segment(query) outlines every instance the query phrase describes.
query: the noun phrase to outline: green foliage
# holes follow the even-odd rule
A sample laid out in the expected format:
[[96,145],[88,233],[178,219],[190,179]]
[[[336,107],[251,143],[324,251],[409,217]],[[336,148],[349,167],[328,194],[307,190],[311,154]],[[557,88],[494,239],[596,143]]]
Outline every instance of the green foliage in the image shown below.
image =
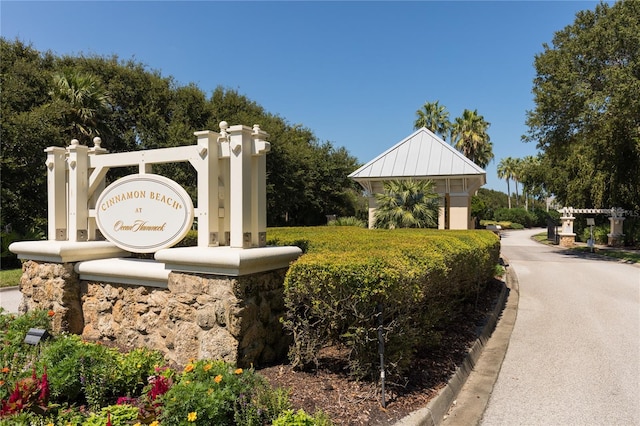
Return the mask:
[[353,216],[347,217],[340,217],[334,220],[328,222],[328,226],[352,226],[365,228],[367,225],[365,221],[357,218]]
[[106,425],[108,420],[110,421],[112,426],[126,426],[134,424],[138,417],[138,407],[127,405],[111,405],[101,408],[101,409],[90,414],[82,423],[83,426],[102,426]]
[[[160,398],[163,406],[160,422],[175,425],[188,425],[190,419],[197,419],[199,424],[232,425],[235,419],[244,419],[251,424],[260,425],[273,420],[287,404],[281,393],[271,396],[266,395],[272,392],[265,381],[252,370],[238,369],[221,361],[200,360],[188,364],[176,383]],[[270,401],[277,406],[251,406],[255,402],[268,403]]]
[[527,228],[534,226],[536,220],[536,216],[522,208],[517,208],[507,209],[501,208],[503,209],[497,209],[494,214],[494,220],[499,222],[503,221],[515,223],[518,223],[522,225]]
[[24,369],[24,366],[30,364],[37,358],[39,350],[38,346],[28,344],[23,342],[29,329],[35,328],[51,330],[50,320],[46,311],[39,310],[31,311],[22,315],[8,314],[0,307],[0,382],[0,400],[6,399],[13,389],[14,385],[19,379],[30,376],[32,372],[30,369]]
[[[610,225],[604,225],[593,226],[593,238],[595,244],[602,244],[606,245],[608,242],[608,235],[610,232]],[[589,226],[587,226],[582,229],[581,237],[581,241],[586,242],[591,238],[591,230]]]
[[494,157],[489,135],[487,131],[491,124],[485,120],[483,116],[478,114],[477,110],[472,111],[468,109],[465,109],[462,116],[455,119],[451,126],[451,143],[465,156],[479,166],[485,168]]
[[112,393],[117,396],[122,396],[135,397],[140,395],[147,383],[148,377],[154,374],[156,369],[165,364],[163,353],[145,348],[138,348],[123,354],[116,354],[118,361],[117,373],[114,383],[115,387]]
[[[78,335],[60,335],[34,346],[22,346],[15,341],[24,339],[24,328],[45,327],[49,314],[33,312],[22,316],[1,315],[3,367],[0,373],[0,398],[4,404],[15,383],[20,383],[23,404],[19,410],[3,412],[0,425],[43,425],[47,424],[104,425],[109,419],[113,425],[130,425],[140,421],[146,425],[157,419],[163,424],[180,425],[184,424],[257,425],[271,424],[283,411],[290,409],[288,390],[271,388],[266,380],[252,369],[243,370],[222,361],[202,360],[189,363],[179,375],[165,367],[159,367],[163,360],[160,353],[141,348],[124,354],[99,344],[83,342]],[[46,401],[40,392],[39,382],[45,383],[45,373],[52,402],[36,408],[35,402]],[[21,351],[27,353],[31,347],[30,356],[20,357]],[[16,351],[16,356],[8,356],[11,350]],[[86,402],[90,410],[82,408]],[[117,396],[119,405],[113,405]],[[4,364],[4,358],[12,360]]]
[[439,100],[434,102],[425,102],[421,109],[416,111],[416,119],[414,123],[414,128],[419,129],[425,127],[433,133],[440,136],[445,141],[447,137],[451,126],[449,119],[449,114],[445,106],[439,104]]
[[296,411],[292,410],[286,410],[277,418],[273,422],[272,426],[329,426],[333,424],[327,416],[320,412],[312,416],[301,410]]
[[91,408],[98,408],[107,404],[111,399],[116,398],[117,384],[119,377],[119,352],[106,346],[86,343],[77,335],[61,335],[55,337],[51,342],[43,347],[38,363],[43,368],[47,365],[52,391],[52,396],[62,401],[73,402],[83,396]]
[[415,350],[428,346],[437,340],[438,329],[454,319],[464,303],[474,296],[493,276],[499,255],[499,240],[493,233],[484,231],[440,231],[415,229],[373,230],[346,227],[336,230],[326,227],[311,228],[273,228],[269,233],[272,242],[285,245],[304,242],[306,253],[290,266],[285,281],[285,301],[288,311],[283,325],[293,333],[294,343],[290,352],[291,363],[300,367],[318,365],[318,351],[323,347],[336,344],[349,348],[349,372],[354,376],[374,376],[378,373],[377,330],[380,303],[383,309],[383,320],[390,374],[402,374],[410,364]]
[[0,288],[6,287],[17,286],[19,285],[22,274],[22,269],[8,269],[4,270],[0,270]]
[[529,130],[525,140],[535,142],[542,153],[538,183],[556,195],[560,203],[583,208],[608,208],[616,206],[632,210],[640,210],[640,193],[637,189],[640,178],[640,83],[638,76],[640,61],[640,2],[625,0],[610,4],[603,2],[596,5],[594,10],[587,10],[577,13],[574,22],[554,34],[551,45],[544,44],[544,50],[535,57],[536,75],[533,88],[535,108],[528,113],[527,123]]
[[480,188],[476,195],[472,196],[471,203],[471,216],[475,217],[479,220],[486,220],[493,219],[495,210],[499,208],[503,208],[508,206],[508,199],[506,194],[502,192],[484,188]]
[[135,397],[141,394],[149,376],[153,374],[156,367],[165,363],[161,353],[142,348],[123,354],[116,350],[102,345],[83,342],[78,335],[59,335],[43,346],[37,363],[40,371],[47,366],[53,397],[60,402],[72,402],[85,399],[91,408],[97,408],[115,401],[117,397],[126,396]]
[[[50,146],[68,146],[72,137],[86,143],[99,133],[103,146],[112,153],[195,144],[194,131],[208,129],[216,131],[222,119],[232,124],[259,125],[270,134],[271,150],[267,157],[267,219],[269,225],[317,225],[326,223],[326,215],[350,216],[362,214],[364,203],[359,186],[346,176],[358,167],[357,159],[350,155],[346,149],[318,140],[311,130],[299,125],[290,125],[282,118],[267,112],[259,105],[233,90],[217,88],[209,98],[195,85],[180,86],[173,79],[132,60],[122,61],[115,57],[81,56],[56,56],[51,53],[42,53],[19,41],[10,41],[0,38],[0,84],[3,93],[0,99],[1,188],[0,229],[7,233],[9,224],[22,240],[34,228],[42,233],[46,231],[47,186],[44,149]],[[184,164],[154,165],[154,172],[162,174],[178,182],[195,199],[195,173],[191,166]],[[107,180],[112,181],[126,174],[136,172],[136,168],[119,168],[108,171]]]
[[376,201],[378,206],[375,212],[375,227],[387,229],[404,228],[425,228],[437,226],[439,207],[439,196],[435,191],[435,183],[430,180],[410,180],[400,180],[384,181],[383,192],[375,194]]

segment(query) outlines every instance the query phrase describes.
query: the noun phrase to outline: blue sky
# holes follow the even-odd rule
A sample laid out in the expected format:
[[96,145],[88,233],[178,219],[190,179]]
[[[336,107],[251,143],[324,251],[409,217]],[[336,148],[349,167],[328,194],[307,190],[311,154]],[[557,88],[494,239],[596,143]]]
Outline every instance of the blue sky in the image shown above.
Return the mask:
[[133,59],[183,85],[194,83],[208,95],[218,86],[234,89],[292,124],[301,124],[311,129],[322,142],[328,141],[347,150],[364,164],[412,133],[416,112],[426,102],[439,101],[449,112],[452,121],[466,109],[476,110],[491,124],[489,131],[496,159],[487,167],[487,188],[506,192],[506,183],[497,178],[496,167],[501,158],[536,155],[536,144],[520,142],[526,131],[526,111],[533,109],[534,56],[543,51],[543,43],[550,43],[555,32],[574,22],[577,11],[595,9],[597,1],[469,1],[353,2],[262,1],[256,2],[180,1],[41,2],[1,0],[0,7],[2,37],[30,42],[35,49],[59,54],[116,55],[124,60]]

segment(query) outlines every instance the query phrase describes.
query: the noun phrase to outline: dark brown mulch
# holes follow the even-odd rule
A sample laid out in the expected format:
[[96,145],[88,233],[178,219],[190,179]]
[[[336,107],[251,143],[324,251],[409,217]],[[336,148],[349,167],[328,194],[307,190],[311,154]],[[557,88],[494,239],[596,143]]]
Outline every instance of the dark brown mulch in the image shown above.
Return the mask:
[[329,348],[323,352],[319,370],[315,372],[296,371],[288,364],[277,365],[256,370],[274,386],[290,389],[290,401],[296,410],[302,408],[309,414],[320,410],[329,416],[336,425],[358,426],[363,425],[390,425],[416,410],[425,406],[445,385],[458,366],[461,365],[468,351],[479,335],[489,313],[493,311],[504,282],[499,280],[494,280],[472,305],[468,306],[454,324],[443,331],[442,344],[438,349],[422,354],[411,369],[413,373],[402,383],[387,383],[385,389],[385,408],[382,407],[381,387],[379,382],[352,381],[334,366],[345,365],[339,351]]

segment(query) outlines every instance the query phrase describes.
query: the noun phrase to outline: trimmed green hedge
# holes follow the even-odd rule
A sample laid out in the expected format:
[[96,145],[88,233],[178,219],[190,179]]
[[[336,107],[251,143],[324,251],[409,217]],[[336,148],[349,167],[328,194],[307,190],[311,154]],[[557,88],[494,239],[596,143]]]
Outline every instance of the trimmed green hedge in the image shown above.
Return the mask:
[[315,227],[311,228],[269,228],[268,245],[298,245],[305,253],[290,266],[285,281],[285,301],[288,311],[283,325],[293,334],[294,342],[289,353],[292,363],[298,367],[318,366],[318,352],[321,348],[337,344],[347,349],[349,356],[349,372],[355,377],[376,376],[379,362],[377,335],[380,307],[382,311],[388,374],[400,375],[406,372],[416,352],[437,342],[441,328],[453,320],[464,304],[475,297],[492,278],[499,259],[500,241],[491,231],[451,231],[419,229],[371,230],[353,227]]

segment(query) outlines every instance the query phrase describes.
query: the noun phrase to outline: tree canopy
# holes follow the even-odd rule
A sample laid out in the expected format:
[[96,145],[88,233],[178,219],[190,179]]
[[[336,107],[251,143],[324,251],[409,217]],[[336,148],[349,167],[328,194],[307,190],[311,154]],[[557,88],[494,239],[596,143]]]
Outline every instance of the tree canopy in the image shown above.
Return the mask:
[[[18,40],[12,41],[0,38],[0,84],[2,88],[0,138],[2,157],[0,171],[2,178],[1,196],[2,210],[0,229],[12,228],[24,235],[30,230],[45,230],[47,202],[46,174],[44,149],[49,146],[68,146],[73,137],[85,144],[97,135],[102,138],[102,146],[112,152],[118,152],[196,144],[193,132],[205,129],[219,131],[219,122],[224,120],[231,124],[259,125],[270,134],[271,151],[267,156],[267,225],[310,225],[326,223],[326,215],[352,216],[360,214],[359,187],[346,176],[360,165],[345,149],[318,140],[311,130],[301,125],[292,125],[278,115],[267,112],[259,105],[233,90],[218,87],[208,96],[194,84],[179,86],[173,79],[132,60],[124,61],[117,57],[79,56],[57,56],[49,52],[43,53]],[[186,164],[158,165],[157,172],[177,181],[194,197],[194,171]],[[136,171],[126,170],[111,170],[108,179]]]
[[536,75],[533,88],[535,108],[528,112],[527,123],[529,130],[523,140],[535,142],[542,153],[540,163],[541,171],[529,174],[529,179],[538,176],[536,184],[555,194],[561,204],[584,208],[598,208],[621,207],[634,210],[640,209],[640,1],[623,0],[610,5],[601,2],[592,10],[577,12],[574,23],[555,33],[551,45],[543,44],[543,52],[535,56]]
[[460,152],[480,167],[485,168],[494,157],[492,144],[487,131],[490,125],[478,112],[465,109],[462,116],[456,118],[453,122],[449,122],[449,114],[445,107],[439,104],[439,101],[427,102],[416,112],[416,119],[414,123],[414,129],[424,127],[445,140],[449,136],[450,143]]

